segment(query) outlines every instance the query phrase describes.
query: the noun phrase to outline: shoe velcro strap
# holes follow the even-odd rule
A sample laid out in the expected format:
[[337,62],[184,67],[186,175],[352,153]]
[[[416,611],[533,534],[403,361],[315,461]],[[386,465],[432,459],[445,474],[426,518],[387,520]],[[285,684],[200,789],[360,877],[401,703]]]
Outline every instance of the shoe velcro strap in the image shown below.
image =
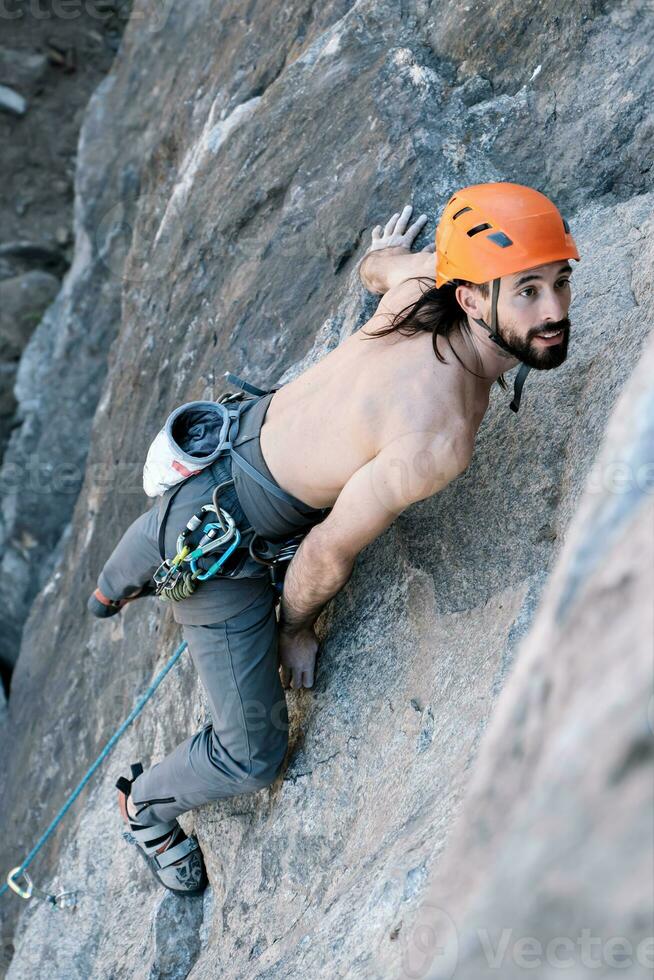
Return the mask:
[[187,838],[180,843],[164,851],[160,854],[156,854],[153,856],[156,863],[160,869],[167,867],[183,857],[189,854],[199,846],[194,838]]
[[131,830],[132,836],[137,840],[146,844],[150,841],[160,838],[169,833],[179,825],[175,818],[167,822],[155,824],[151,826],[147,826],[137,830]]
[[121,775],[115,784],[116,788],[120,790],[125,796],[129,796],[131,789],[131,781]]

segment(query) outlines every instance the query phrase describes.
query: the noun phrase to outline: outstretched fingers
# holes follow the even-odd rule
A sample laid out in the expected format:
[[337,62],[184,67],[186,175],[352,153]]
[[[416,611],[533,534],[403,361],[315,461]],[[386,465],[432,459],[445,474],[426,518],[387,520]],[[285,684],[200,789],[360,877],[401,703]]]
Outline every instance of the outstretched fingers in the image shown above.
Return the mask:
[[396,227],[396,223],[400,216],[400,213],[394,213],[391,217],[387,222],[384,228],[384,232],[382,237],[389,237],[395,234]]

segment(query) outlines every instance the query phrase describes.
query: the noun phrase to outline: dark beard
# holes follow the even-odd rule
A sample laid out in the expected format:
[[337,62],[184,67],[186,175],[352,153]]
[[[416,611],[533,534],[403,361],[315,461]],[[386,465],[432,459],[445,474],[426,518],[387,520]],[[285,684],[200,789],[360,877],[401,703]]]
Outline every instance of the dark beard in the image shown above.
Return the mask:
[[[500,336],[510,345],[515,356],[530,367],[539,370],[548,370],[558,367],[566,360],[570,331],[570,320],[566,317],[561,321],[532,329],[526,338],[522,338],[509,333],[508,336],[500,326]],[[549,345],[542,345],[534,338],[538,332],[555,330],[563,328],[563,336],[557,343]]]

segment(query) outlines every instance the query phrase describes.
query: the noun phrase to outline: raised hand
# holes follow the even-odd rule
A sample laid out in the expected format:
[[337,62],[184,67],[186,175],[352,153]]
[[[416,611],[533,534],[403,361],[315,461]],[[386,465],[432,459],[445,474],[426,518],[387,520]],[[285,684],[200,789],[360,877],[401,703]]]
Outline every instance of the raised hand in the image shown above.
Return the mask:
[[[406,205],[401,212],[393,214],[384,227],[377,225],[372,231],[372,242],[367,252],[390,247],[401,247],[407,250],[411,249],[414,241],[419,234],[427,220],[427,215],[423,213],[412,224],[408,225],[413,209],[412,205]],[[432,250],[428,245],[423,251]]]

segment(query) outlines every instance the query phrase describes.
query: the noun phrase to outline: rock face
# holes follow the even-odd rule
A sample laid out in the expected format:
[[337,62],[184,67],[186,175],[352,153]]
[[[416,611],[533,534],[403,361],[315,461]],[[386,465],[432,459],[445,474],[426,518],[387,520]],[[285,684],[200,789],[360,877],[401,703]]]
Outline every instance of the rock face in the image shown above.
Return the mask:
[[44,55],[37,53],[32,53],[22,50],[14,50],[4,47],[0,47],[0,83],[19,86],[28,95],[32,95],[39,91],[43,86],[48,67],[48,61]]
[[[69,465],[83,461],[88,444],[88,428],[84,428],[84,409],[78,424],[60,422],[67,403],[57,382],[47,392],[23,392],[18,412],[14,392],[18,357],[56,292],[72,258],[73,183],[79,128],[89,97],[111,65],[124,22],[110,4],[76,3],[62,5],[58,0],[39,0],[38,4],[4,3],[0,12],[0,144],[2,156],[2,193],[0,197],[0,458],[4,455],[11,432],[23,448],[11,450],[4,460],[0,532],[3,554],[1,596],[4,626],[0,643],[0,668],[5,682],[18,654],[23,626],[33,598],[48,579],[51,557],[70,518],[78,491],[63,493],[59,484],[50,496],[51,512],[42,525],[37,549],[27,512],[16,522],[13,499],[27,488],[38,493],[48,484],[48,471],[43,471],[38,449],[40,420],[59,415],[58,431],[70,430]],[[106,366],[106,355],[102,352],[103,370],[78,377],[75,387],[77,398],[96,405]],[[71,383],[58,362],[54,374]],[[65,305],[47,323],[59,322]],[[41,404],[38,422],[30,406]],[[52,328],[44,325],[41,332],[47,337]],[[35,341],[41,354],[46,344]],[[33,492],[29,506],[38,505]],[[41,462],[48,468],[50,456]],[[46,509],[38,507],[44,519]]]
[[618,970],[635,977],[651,975],[654,959],[652,924],[654,779],[654,709],[652,647],[654,629],[654,335],[610,419],[606,437],[587,480],[581,500],[530,631],[484,735],[458,825],[417,913],[408,916],[403,965],[409,976],[470,980],[495,972],[508,980],[557,969],[575,976],[608,975]]
[[0,281],[0,374],[2,381],[0,392],[0,451],[4,451],[16,407],[13,391],[18,361],[44,311],[57,294],[60,283],[56,276],[39,270],[33,270],[22,275],[10,277]]
[[[649,166],[652,23],[645,10],[587,2],[560,13],[543,3],[477,5],[340,1],[316,6],[194,3],[157,8],[137,2],[112,71],[91,99],[81,132],[76,177],[74,261],[59,295],[27,343],[15,385],[20,415],[3,462],[4,604],[10,625],[26,595],[33,595],[3,725],[2,868],[17,866],[180,639],[168,610],[151,598],[132,604],[111,621],[88,621],[84,602],[118,536],[147,504],[139,482],[146,449],[169,411],[181,402],[218,394],[224,369],[267,383],[289,378],[362,325],[376,306],[355,275],[371,229],[407,200],[430,215],[429,235],[449,194],[467,184],[500,178],[530,184],[551,195],[571,224],[583,261],[576,267],[570,355],[562,369],[529,377],[518,417],[496,388],[469,469],[442,493],[409,509],[361,555],[351,579],[318,621],[323,647],[314,690],[288,693],[292,730],[287,769],[273,787],[183,815],[181,823],[199,834],[213,889],[186,906],[162,892],[122,840],[113,781],[133,760],[156,761],[203,721],[203,692],[185,657],[125,735],[29,870],[38,886],[82,892],[74,914],[3,896],[3,937],[11,980],[33,977],[479,977],[489,968],[480,932],[495,950],[502,927],[513,931],[500,976],[520,976],[516,939],[565,936],[575,943],[586,926],[606,942],[621,934],[634,944],[631,976],[646,975],[635,948],[651,931],[651,671],[653,358],[651,343],[653,202]],[[576,958],[569,976],[585,976],[586,964]]]

